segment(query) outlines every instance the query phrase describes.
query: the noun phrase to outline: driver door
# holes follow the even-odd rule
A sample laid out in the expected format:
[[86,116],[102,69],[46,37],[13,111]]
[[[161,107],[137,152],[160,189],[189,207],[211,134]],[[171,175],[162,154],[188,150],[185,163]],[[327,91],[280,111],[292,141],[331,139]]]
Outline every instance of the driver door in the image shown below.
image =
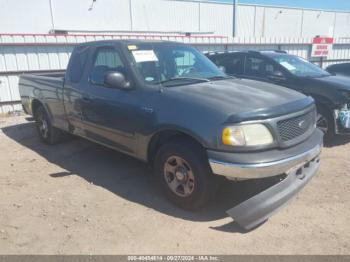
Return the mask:
[[302,92],[301,88],[300,88],[302,84],[300,82],[297,78],[291,77],[284,72],[285,70],[281,69],[279,65],[271,62],[267,59],[263,57],[259,57],[252,55],[248,55],[246,59],[245,68],[245,78],[254,79],[252,80],[262,81],[282,86]]
[[285,75],[278,67],[262,57],[253,56],[251,55],[247,55],[245,65],[245,78],[253,79],[254,80],[267,82],[279,85],[286,85],[287,80]]
[[240,53],[236,54],[229,54],[224,56],[217,59],[216,63],[218,66],[223,68],[225,73],[239,78],[242,77],[244,71],[244,67],[245,55]]
[[108,87],[104,84],[104,78],[107,72],[116,71],[122,73],[127,79],[131,77],[120,53],[116,47],[112,46],[105,47],[99,47],[95,49],[93,59],[88,78],[85,83],[83,92],[82,113],[85,129],[85,135],[90,139],[123,152],[134,155],[136,148],[136,139],[133,124],[136,120],[134,115],[136,102],[135,90],[125,90]]

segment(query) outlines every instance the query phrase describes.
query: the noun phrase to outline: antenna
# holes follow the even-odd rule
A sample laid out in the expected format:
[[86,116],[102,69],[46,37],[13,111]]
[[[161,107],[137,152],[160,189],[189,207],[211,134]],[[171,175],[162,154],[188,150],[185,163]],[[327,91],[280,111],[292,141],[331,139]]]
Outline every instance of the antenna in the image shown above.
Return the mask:
[[93,0],[88,10],[88,11],[92,11],[94,6],[94,3],[98,0]]

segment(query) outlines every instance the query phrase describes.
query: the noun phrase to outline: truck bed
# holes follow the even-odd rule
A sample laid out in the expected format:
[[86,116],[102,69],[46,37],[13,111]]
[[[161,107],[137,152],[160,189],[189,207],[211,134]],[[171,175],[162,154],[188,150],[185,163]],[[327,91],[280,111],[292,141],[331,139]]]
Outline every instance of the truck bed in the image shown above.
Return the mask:
[[23,75],[30,75],[46,77],[55,78],[63,78],[65,74],[66,71],[65,70],[61,70],[53,71],[49,70],[51,71],[44,72],[46,71],[42,71],[37,73],[32,73],[28,74],[24,73]]
[[[63,105],[62,99],[63,95],[63,89],[64,77],[65,71],[60,70],[58,71],[51,71],[46,73],[34,74],[22,74],[19,79],[19,89],[21,96],[22,104],[25,111],[29,114],[33,114],[31,105],[33,100],[37,98],[44,99],[44,103],[49,101],[50,106],[59,107],[60,110]],[[54,113],[57,110],[53,110]]]

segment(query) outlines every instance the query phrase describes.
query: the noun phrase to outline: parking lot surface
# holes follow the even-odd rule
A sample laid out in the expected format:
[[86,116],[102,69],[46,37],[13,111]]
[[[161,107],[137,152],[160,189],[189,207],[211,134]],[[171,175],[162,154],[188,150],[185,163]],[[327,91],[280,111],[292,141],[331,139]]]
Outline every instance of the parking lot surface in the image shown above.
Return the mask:
[[235,225],[230,217],[226,216],[225,211],[235,204],[253,188],[261,186],[256,182],[225,183],[216,197],[208,207],[198,212],[190,212],[179,209],[164,199],[158,188],[150,167],[141,162],[111,150],[79,138],[69,139],[55,146],[47,146],[40,143],[33,122],[25,116],[0,117],[0,254],[177,254],[350,254],[350,138],[340,137],[323,150],[321,168],[317,175],[292,202],[259,227],[249,232],[245,232]]

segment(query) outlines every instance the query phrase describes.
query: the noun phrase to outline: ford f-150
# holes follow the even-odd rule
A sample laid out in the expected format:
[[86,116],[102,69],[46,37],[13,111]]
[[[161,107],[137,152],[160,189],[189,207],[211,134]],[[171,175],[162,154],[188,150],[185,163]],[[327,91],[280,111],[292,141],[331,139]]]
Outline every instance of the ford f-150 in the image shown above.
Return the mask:
[[259,179],[279,176],[283,177],[272,186],[226,212],[242,227],[250,229],[260,224],[296,194],[315,174],[319,167],[319,156],[322,148],[323,134],[316,127],[316,109],[313,99],[295,91],[275,85],[251,80],[237,79],[226,75],[207,58],[193,47],[181,43],[157,41],[113,40],[79,44],[73,51],[66,71],[43,75],[21,75],[19,83],[20,93],[24,110],[35,117],[39,138],[46,144],[57,143],[64,134],[68,133],[83,137],[152,164],[165,194],[172,202],[186,209],[196,209],[204,206],[217,190],[218,178],[233,180]]

